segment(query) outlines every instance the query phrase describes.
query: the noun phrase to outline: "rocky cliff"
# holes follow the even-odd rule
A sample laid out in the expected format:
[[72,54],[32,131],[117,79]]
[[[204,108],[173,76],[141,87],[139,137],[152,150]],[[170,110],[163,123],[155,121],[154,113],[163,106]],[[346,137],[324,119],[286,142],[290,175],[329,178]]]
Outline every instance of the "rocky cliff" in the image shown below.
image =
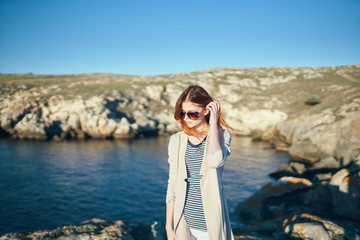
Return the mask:
[[179,130],[179,126],[173,118],[173,107],[180,93],[190,84],[198,84],[204,87],[220,102],[227,121],[234,127],[239,129],[243,135],[249,135],[256,130],[263,132],[286,120],[295,118],[303,113],[320,114],[327,109],[330,113],[339,110],[342,105],[351,103],[360,96],[359,86],[360,72],[360,65],[324,68],[278,68],[236,69],[231,68],[206,70],[198,72],[156,76],[136,76],[105,74],[63,75],[34,75],[0,74],[0,136],[11,136],[17,138],[44,139],[88,138],[119,138],[172,133]]

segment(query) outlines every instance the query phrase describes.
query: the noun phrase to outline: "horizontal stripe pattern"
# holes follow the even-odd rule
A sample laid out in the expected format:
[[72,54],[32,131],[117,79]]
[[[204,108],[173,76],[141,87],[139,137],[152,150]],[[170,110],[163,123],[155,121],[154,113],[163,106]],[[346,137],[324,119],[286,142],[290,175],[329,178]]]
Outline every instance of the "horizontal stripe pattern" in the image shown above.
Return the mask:
[[184,213],[185,219],[189,227],[192,228],[203,231],[207,231],[206,223],[204,213],[200,187],[200,180],[202,176],[199,176],[204,154],[205,141],[197,145],[193,145],[189,140],[188,142],[185,155],[185,160],[187,171],[187,189],[184,209]]

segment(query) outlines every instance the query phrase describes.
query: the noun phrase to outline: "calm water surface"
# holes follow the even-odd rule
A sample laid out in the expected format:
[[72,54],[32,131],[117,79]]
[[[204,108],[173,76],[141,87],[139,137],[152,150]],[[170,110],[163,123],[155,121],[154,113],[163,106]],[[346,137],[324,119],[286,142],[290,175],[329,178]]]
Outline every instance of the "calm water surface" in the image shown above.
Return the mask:
[[[8,139],[0,139],[0,236],[9,232],[19,232],[43,229],[52,229],[65,225],[77,224],[95,217],[110,220],[121,220],[134,223],[143,223],[150,224],[156,221],[165,222],[165,198],[168,175],[167,148],[169,137],[157,137],[128,140],[107,140],[67,141],[59,142],[19,141]],[[251,139],[234,137],[231,146],[232,152],[225,165],[223,176],[223,181],[226,191],[231,221],[234,226],[240,224],[233,212],[238,202],[248,197],[263,185],[271,180],[266,174],[275,170],[282,164],[287,162],[290,157],[284,153],[277,153],[271,149],[266,149],[267,144],[258,142],[254,143]]]

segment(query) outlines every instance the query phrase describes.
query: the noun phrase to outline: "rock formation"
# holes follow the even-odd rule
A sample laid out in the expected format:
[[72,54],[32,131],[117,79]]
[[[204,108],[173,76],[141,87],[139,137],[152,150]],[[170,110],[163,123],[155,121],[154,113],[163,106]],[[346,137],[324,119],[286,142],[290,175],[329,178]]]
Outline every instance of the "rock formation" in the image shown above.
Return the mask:
[[279,150],[287,150],[292,157],[288,166],[284,165],[270,175],[278,180],[264,186],[257,192],[244,201],[238,204],[235,212],[239,219],[247,225],[236,230],[242,232],[258,232],[279,239],[360,239],[360,116],[360,98],[355,98],[351,103],[342,105],[338,110],[326,109],[317,114],[303,113],[292,117],[283,122],[278,124],[268,133],[263,137],[257,134],[256,139],[262,139],[271,143]]
[[[38,139],[97,138],[126,138],[147,135],[169,134],[180,130],[179,124],[173,119],[173,108],[180,93],[190,84],[198,84],[206,88],[221,104],[225,118],[229,124],[240,130],[242,135],[250,135],[256,131],[267,132],[277,124],[279,133],[286,138],[291,135],[292,140],[297,141],[290,150],[296,155],[297,146],[311,148],[310,143],[296,137],[303,131],[308,131],[306,127],[331,134],[349,134],[345,132],[335,132],[343,125],[351,124],[347,113],[343,111],[347,120],[338,121],[338,127],[330,124],[343,115],[338,115],[332,119],[333,112],[356,98],[360,98],[358,85],[360,65],[348,66],[324,68],[274,68],[240,69],[233,68],[213,69],[197,72],[145,77],[137,76],[102,74],[68,75],[34,75],[0,74],[0,137],[11,136],[15,138]],[[301,125],[307,119],[295,118],[298,114],[307,112],[314,121],[314,127]],[[326,149],[320,149],[322,155],[330,155],[334,148],[331,142]],[[278,124],[288,119],[292,119],[280,126]],[[301,130],[290,129],[295,125]],[[314,156],[311,161],[316,160],[320,156]],[[325,124],[331,125],[327,130]],[[318,138],[326,139],[325,135]],[[327,109],[328,113],[321,111]],[[336,153],[342,155],[341,151]]]

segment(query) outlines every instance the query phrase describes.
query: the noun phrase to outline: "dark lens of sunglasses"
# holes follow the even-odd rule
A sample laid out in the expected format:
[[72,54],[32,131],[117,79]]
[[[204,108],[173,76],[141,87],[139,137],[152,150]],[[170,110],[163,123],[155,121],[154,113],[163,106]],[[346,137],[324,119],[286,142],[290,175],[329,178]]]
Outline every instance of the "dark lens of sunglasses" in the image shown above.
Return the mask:
[[[193,120],[197,120],[199,116],[199,113],[197,112],[188,112],[187,115],[189,119]],[[185,112],[180,112],[179,118],[182,119],[186,118],[185,117],[186,112],[185,114]]]
[[186,118],[185,117],[185,112],[180,112],[179,118],[180,117],[182,119]]
[[187,113],[188,117],[192,120],[194,120],[198,119],[198,113],[196,112],[189,112]]

